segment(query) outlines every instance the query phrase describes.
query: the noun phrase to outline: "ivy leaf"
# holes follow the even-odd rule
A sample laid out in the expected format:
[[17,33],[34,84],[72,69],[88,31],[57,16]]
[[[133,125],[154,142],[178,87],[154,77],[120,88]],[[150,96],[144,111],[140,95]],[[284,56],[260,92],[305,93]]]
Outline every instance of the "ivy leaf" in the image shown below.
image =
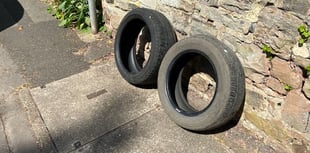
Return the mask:
[[307,27],[305,25],[301,25],[298,29],[299,32],[302,33],[307,31]]
[[89,27],[91,24],[91,22],[90,17],[85,17],[85,25],[86,23]]
[[61,21],[59,25],[61,27],[66,27],[67,26],[69,22],[68,19],[65,19]]
[[99,30],[99,31],[103,32],[107,32],[107,30],[108,30],[106,26],[101,26]]
[[62,10],[64,13],[65,9],[65,8],[67,1],[63,1],[58,7],[58,9]]
[[304,36],[308,39],[310,36],[310,31],[306,31],[308,32],[304,32]]
[[84,18],[85,20],[85,16],[83,12],[82,11],[79,15],[78,19],[77,20],[77,25],[80,25],[83,21]]
[[85,27],[85,23],[82,23],[78,25],[79,27],[79,29],[83,29]]
[[303,45],[305,43],[305,39],[301,38],[303,39],[300,39],[298,43],[300,44],[298,45]]
[[47,9],[48,13],[51,14],[52,14],[53,6],[51,5],[49,5]]

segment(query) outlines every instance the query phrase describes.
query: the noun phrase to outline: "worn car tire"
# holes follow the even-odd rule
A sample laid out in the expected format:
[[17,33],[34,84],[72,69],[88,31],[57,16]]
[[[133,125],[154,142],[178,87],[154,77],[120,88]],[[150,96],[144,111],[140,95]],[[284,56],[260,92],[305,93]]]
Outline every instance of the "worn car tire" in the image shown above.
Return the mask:
[[[186,129],[198,131],[214,130],[227,123],[234,117],[241,108],[243,106],[245,93],[245,78],[243,68],[235,53],[214,37],[205,35],[196,36],[184,39],[177,43],[169,49],[163,60],[159,71],[158,80],[158,89],[161,102],[163,107],[170,118],[180,126]],[[186,81],[184,76],[185,66],[188,72],[199,67],[199,69],[204,69],[204,73],[207,73],[214,78],[216,85],[215,92],[210,104],[201,110],[196,110],[191,106],[189,104],[184,88],[188,87],[189,79],[188,76]],[[192,58],[202,59],[204,64],[194,64],[198,61]],[[188,64],[192,59],[193,63]]]
[[[166,53],[171,46],[177,41],[174,29],[168,20],[160,13],[154,10],[143,8],[138,8],[131,11],[125,16],[121,22],[116,35],[115,42],[115,56],[116,64],[120,73],[125,80],[134,85],[139,86],[152,85],[156,85],[159,68],[163,58]],[[137,38],[144,27],[146,27],[149,29],[151,44],[150,56],[145,65],[146,66],[140,67],[137,63],[135,56],[135,49]]]

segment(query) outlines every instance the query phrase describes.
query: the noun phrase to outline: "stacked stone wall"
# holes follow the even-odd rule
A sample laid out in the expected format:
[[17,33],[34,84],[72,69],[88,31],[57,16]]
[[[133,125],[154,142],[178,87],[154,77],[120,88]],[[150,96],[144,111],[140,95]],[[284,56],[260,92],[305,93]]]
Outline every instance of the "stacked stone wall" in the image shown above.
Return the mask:
[[[297,43],[301,37],[298,28],[302,25],[306,25],[310,29],[310,0],[190,0],[103,0],[104,14],[107,20],[107,24],[111,30],[116,30],[123,16],[130,10],[137,7],[144,7],[158,10],[168,18],[175,28],[179,39],[198,34],[210,34],[216,37],[230,47],[238,56],[243,65],[246,75],[247,87],[245,107],[241,122],[242,125],[258,135],[261,135],[266,142],[271,141],[279,144],[284,147],[290,152],[310,152],[310,80],[307,68],[310,68],[310,40],[301,46]],[[264,46],[269,46],[272,50],[272,57],[267,56],[263,51]]]

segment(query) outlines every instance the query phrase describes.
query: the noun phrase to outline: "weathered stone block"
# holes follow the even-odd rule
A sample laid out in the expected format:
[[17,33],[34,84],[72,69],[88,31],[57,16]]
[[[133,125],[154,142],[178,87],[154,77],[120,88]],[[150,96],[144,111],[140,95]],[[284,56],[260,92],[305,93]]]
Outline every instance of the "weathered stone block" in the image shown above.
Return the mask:
[[288,11],[292,11],[300,14],[306,14],[308,11],[310,7],[310,1],[306,0],[283,0],[283,5],[279,7],[281,8]]
[[191,18],[191,16],[187,14],[182,11],[165,6],[159,6],[159,11],[165,15],[168,20],[169,20],[176,30],[177,32],[183,36],[187,36],[190,32],[191,28],[189,25]]
[[192,21],[190,25],[191,30],[190,31],[190,35],[204,34],[206,35],[210,34],[214,36],[216,36],[218,32],[216,28],[213,24],[202,24],[202,22],[201,21],[193,20]]
[[127,0],[114,0],[114,2],[115,6],[123,10],[130,10],[130,7],[128,2],[130,1]]
[[272,77],[269,77],[267,80],[266,85],[275,91],[283,95],[286,95],[287,92],[286,91],[284,88],[285,85],[278,80]]
[[295,66],[295,67],[288,62],[284,60],[282,60],[278,58],[274,58],[272,61],[272,65],[271,74],[273,77],[277,78],[282,82],[289,85],[295,89],[301,88],[303,80],[304,80],[302,70],[298,67]]
[[[201,17],[214,21],[219,21],[223,20],[222,17],[223,17],[220,13],[217,8],[209,7],[205,5],[206,6],[201,7],[200,14]],[[224,17],[226,17],[225,15]]]
[[105,2],[102,3],[103,9],[103,15],[106,21],[106,25],[108,28],[108,29],[112,31],[112,30],[117,29],[117,28],[119,25],[123,17],[125,16],[126,12],[120,9],[115,7],[115,6]]
[[267,5],[267,4],[271,6],[272,5],[278,8],[282,7],[283,5],[283,1],[285,0],[266,0],[262,1],[262,4]]
[[160,2],[163,6],[164,5],[176,8],[177,9],[183,10],[183,11],[191,13],[194,11],[196,3],[197,3],[197,0],[190,0],[192,1],[186,0],[160,0],[159,4]]
[[[233,30],[232,31],[235,33],[239,33],[242,35],[246,33],[248,33],[251,23],[247,21],[233,17],[233,16],[228,14],[223,10],[219,8],[209,7],[205,5],[206,6],[202,7],[199,14],[201,16],[194,18],[197,20],[205,21],[201,23],[204,24],[210,24],[223,25],[228,28]],[[238,36],[241,37],[243,36]]]
[[305,136],[308,136],[310,139],[310,132],[309,134],[310,129],[309,125],[310,109],[310,101],[301,93],[297,90],[292,90],[294,91],[289,92],[286,98],[285,103],[283,107],[282,114],[282,119],[290,126],[299,131],[304,133],[304,132],[308,131],[307,134],[305,132]]
[[[229,148],[229,152],[243,153],[247,153],[253,151],[255,151],[261,153],[272,153],[279,152],[284,153],[288,153],[290,152],[283,147],[283,146],[275,144],[269,140],[266,139],[262,136],[258,136],[258,134],[242,126],[245,124],[249,125],[251,123],[247,122],[243,122],[243,125],[239,124],[235,127],[233,129],[226,131],[228,132],[224,132],[217,134],[215,134],[214,137],[221,142],[228,148]],[[213,152],[209,150],[207,151],[204,152]]]
[[[253,109],[258,111],[262,111],[266,110],[268,103],[267,99],[267,95],[261,90],[253,86],[248,85],[247,88],[246,92],[246,96],[245,100],[246,104],[250,106],[251,108],[249,109]],[[244,111],[249,111],[247,110],[246,110]]]
[[161,0],[161,3],[165,5],[177,8],[181,8],[180,7],[181,0]]
[[197,3],[197,0],[190,0],[192,1],[185,0],[181,0],[181,9],[189,13],[192,13],[194,11],[196,3]]
[[219,1],[220,0],[201,0],[203,1],[198,1],[196,5],[196,9],[199,9],[199,11],[202,7],[203,6],[205,5],[213,7],[218,7]]
[[289,59],[290,57],[291,48],[295,45],[298,40],[299,34],[297,30],[300,25],[303,24],[303,21],[293,15],[283,11],[284,10],[277,9],[274,7],[265,7],[261,12],[259,18],[255,31],[254,35],[255,37],[255,41],[259,43],[267,43],[279,53],[282,58]]
[[302,58],[304,57],[297,56],[293,56],[292,60],[293,58],[293,60],[296,64],[297,65],[302,67],[305,68],[308,66],[310,66],[310,60],[308,59]]
[[130,10],[131,10],[135,8],[142,8],[140,7],[147,8],[156,9],[157,5],[157,0],[115,0],[115,6],[123,10],[129,11]]
[[237,52],[240,53],[240,54],[243,59],[245,68],[246,67],[252,69],[258,73],[267,74],[269,73],[268,70],[270,66],[269,65],[269,61],[265,54],[261,51],[263,50],[261,49],[255,45],[251,44],[252,45],[244,45],[244,44],[238,46]]
[[275,139],[281,142],[284,142],[290,140],[290,136],[288,135],[284,129],[285,126],[279,121],[265,119],[259,116],[254,112],[245,112],[244,114],[246,119],[248,120],[252,123],[259,129],[263,131],[266,135],[270,136]]
[[253,72],[254,73],[249,73],[251,74],[247,75],[249,79],[255,83],[259,83],[259,84],[263,83],[265,76],[261,74]]
[[230,35],[234,37],[235,41],[236,41],[245,45],[252,44],[254,42],[254,38],[252,34],[245,34],[248,33],[248,26],[243,26],[241,27],[237,30],[235,30],[230,28],[226,28],[226,30],[222,32],[224,32],[227,34],[225,35]]
[[252,2],[247,0],[235,1],[237,0],[222,0],[224,1],[220,1],[219,4],[222,7],[233,12],[241,13],[243,11],[250,10],[251,8]]
[[157,7],[157,0],[128,0],[127,3],[129,6],[129,8],[137,8],[137,7],[141,8],[141,7],[145,8],[156,9]]
[[310,49],[308,48],[308,44],[307,43],[303,44],[302,46],[300,46],[297,44],[293,47],[292,51],[294,55],[300,56],[304,58],[309,58],[310,56]]
[[264,6],[259,4],[252,4],[251,9],[247,11],[245,11],[244,16],[243,18],[249,21],[250,22],[257,22],[258,20],[258,18],[262,9],[264,8]]

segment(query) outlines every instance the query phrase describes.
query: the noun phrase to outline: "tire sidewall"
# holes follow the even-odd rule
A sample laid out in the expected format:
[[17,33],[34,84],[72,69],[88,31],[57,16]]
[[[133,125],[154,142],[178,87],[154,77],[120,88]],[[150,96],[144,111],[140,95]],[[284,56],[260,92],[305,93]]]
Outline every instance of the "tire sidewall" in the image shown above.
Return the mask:
[[[155,24],[154,20],[161,20],[154,14],[159,12],[152,10],[143,8],[139,8],[130,12],[125,16],[121,22],[116,35],[115,46],[115,54],[116,64],[119,70],[121,75],[130,83],[139,85],[140,84],[150,84],[155,83],[150,81],[149,74],[147,74],[151,71],[156,71],[157,73],[160,65],[155,63],[158,57],[153,57],[159,55],[154,54],[155,50],[161,47],[160,45],[162,42],[167,40],[161,40],[160,37],[164,32],[158,32],[163,31],[162,28],[165,28],[161,25],[159,26]],[[124,32],[128,32],[128,24],[134,20],[138,20],[144,23],[149,28],[151,39],[152,44],[149,58],[145,66],[137,72],[132,72],[125,66],[129,64],[124,62],[121,54],[128,54],[125,56],[129,57],[130,51],[126,49],[125,53],[121,48],[121,39],[124,39]],[[136,39],[139,33],[134,33]],[[152,79],[156,81],[157,75]],[[142,26],[139,31],[142,29]]]
[[[237,74],[232,73],[231,67],[232,69],[231,63],[228,57],[235,56],[232,51],[228,48],[218,45],[218,42],[212,44],[213,38],[211,42],[205,40],[206,36],[195,36],[197,37],[188,38],[183,40],[176,44],[169,50],[164,59],[160,68],[158,80],[158,86],[160,98],[163,106],[166,110],[167,114],[172,118],[173,118],[176,123],[185,128],[198,131],[202,130],[215,128],[223,124],[228,120],[230,120],[233,116],[234,111],[226,114],[229,107],[232,109],[239,108],[238,103],[236,104],[231,96],[232,88],[231,83],[234,79],[230,76]],[[174,73],[180,73],[178,72],[171,72],[173,65],[181,56],[185,56],[191,50],[195,50],[200,54],[204,56],[214,67],[213,68],[216,72],[217,79],[216,84],[216,92],[213,99],[211,104],[203,111],[199,115],[189,116],[183,114],[178,112],[172,104],[171,101],[169,92],[175,92],[173,91],[169,91],[167,80],[170,78],[169,74]]]

